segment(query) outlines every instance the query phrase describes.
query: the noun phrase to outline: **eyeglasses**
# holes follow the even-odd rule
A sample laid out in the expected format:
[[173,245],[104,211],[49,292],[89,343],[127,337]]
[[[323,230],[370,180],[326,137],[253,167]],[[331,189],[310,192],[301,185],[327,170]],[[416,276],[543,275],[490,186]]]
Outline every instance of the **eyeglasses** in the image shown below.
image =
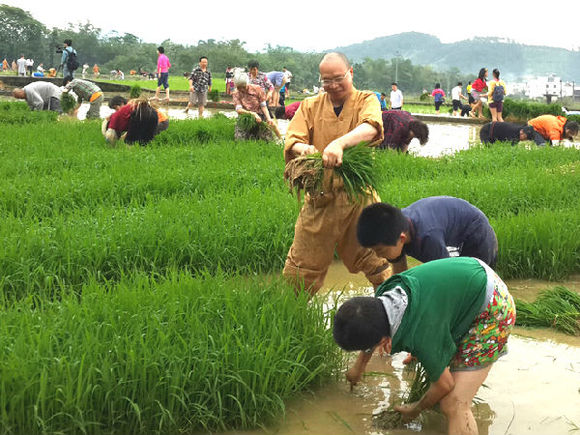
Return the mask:
[[350,70],[347,70],[343,76],[339,78],[328,79],[324,79],[320,78],[319,79],[320,82],[323,87],[329,86],[333,84],[339,84],[346,79],[347,76]]

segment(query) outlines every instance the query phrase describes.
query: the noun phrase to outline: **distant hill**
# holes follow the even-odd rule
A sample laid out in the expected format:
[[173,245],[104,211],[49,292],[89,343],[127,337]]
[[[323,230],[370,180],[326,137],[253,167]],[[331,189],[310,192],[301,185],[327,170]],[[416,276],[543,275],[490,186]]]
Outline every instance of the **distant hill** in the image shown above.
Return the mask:
[[477,73],[481,67],[487,67],[490,71],[494,68],[499,68],[503,77],[509,80],[519,79],[527,75],[540,76],[553,73],[565,80],[580,82],[580,52],[553,47],[524,45],[500,38],[482,37],[451,43],[442,43],[436,36],[415,32],[408,32],[374,39],[343,47],[337,47],[336,50],[343,52],[354,62],[361,61],[368,57],[374,59],[382,58],[389,60],[398,56],[411,60],[415,65],[430,65],[437,70],[446,70],[455,67],[464,73]]

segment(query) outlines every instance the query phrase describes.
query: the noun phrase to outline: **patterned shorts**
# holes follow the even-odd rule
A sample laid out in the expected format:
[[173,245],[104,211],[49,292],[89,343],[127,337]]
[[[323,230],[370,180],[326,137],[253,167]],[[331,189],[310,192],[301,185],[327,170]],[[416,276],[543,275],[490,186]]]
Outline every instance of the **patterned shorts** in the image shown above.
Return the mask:
[[469,332],[465,335],[459,344],[457,352],[451,360],[450,365],[450,371],[475,370],[483,368],[493,363],[507,352],[507,341],[516,320],[516,311],[514,302],[504,282],[494,273],[494,290],[492,298],[485,311],[478,316],[471,325]]

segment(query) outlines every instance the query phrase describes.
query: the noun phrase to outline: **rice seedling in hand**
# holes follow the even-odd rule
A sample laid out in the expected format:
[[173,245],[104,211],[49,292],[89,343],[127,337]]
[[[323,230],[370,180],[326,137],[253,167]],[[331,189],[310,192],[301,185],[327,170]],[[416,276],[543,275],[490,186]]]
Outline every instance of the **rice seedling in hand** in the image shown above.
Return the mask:
[[[357,145],[344,150],[342,165],[334,168],[334,173],[341,177],[344,184],[344,189],[351,201],[360,201],[369,194],[369,190],[375,188],[378,184],[378,178],[376,174],[375,161],[373,150],[364,141]],[[297,157],[287,164],[285,170],[285,179],[291,193],[295,193],[299,199],[302,190],[312,195],[320,194],[325,169],[323,165],[323,158],[322,153],[315,153],[310,155]]]
[[269,132],[273,133],[269,126],[266,122],[257,122],[255,117],[250,114],[244,113],[239,115],[237,122],[238,127],[244,131],[248,134],[254,136],[259,136],[260,133]]
[[77,104],[77,102],[75,98],[67,92],[63,92],[61,96],[61,106],[63,113],[70,114],[75,108]]

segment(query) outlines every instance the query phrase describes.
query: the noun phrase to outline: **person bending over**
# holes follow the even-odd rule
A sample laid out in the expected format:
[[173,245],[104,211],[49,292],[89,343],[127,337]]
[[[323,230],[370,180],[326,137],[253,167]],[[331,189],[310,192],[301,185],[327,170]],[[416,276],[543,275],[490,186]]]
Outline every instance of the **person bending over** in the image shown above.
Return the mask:
[[438,403],[448,420],[448,435],[477,434],[478,430],[471,408],[473,398],[487,377],[494,362],[507,353],[507,341],[516,320],[515,304],[505,284],[492,269],[480,260],[473,258],[448,258],[430,262],[393,276],[377,288],[374,297],[356,297],[345,302],[338,310],[334,318],[333,337],[337,344],[346,351],[361,351],[353,367],[346,372],[347,380],[353,385],[359,382],[373,353],[377,348],[389,354],[411,350],[423,366],[431,383],[427,391],[416,403],[394,406],[406,422],[411,420],[427,409]]
[[124,139],[125,143],[130,144],[137,142],[141,145],[145,145],[152,140],[155,135],[168,128],[169,120],[162,112],[157,110],[151,106],[147,100],[143,99],[136,99],[128,101],[119,95],[111,99],[109,107],[115,110],[110,119],[103,122],[103,133],[106,139],[111,145],[115,145],[119,139]]
[[479,258],[493,269],[497,260],[498,246],[496,235],[484,213],[476,207],[463,199],[447,196],[435,196],[421,199],[402,209],[386,203],[378,203],[370,205],[363,210],[357,224],[357,237],[362,246],[370,248],[393,265],[393,274],[400,273],[408,269],[407,254],[424,263],[451,256],[448,248],[458,252],[460,256],[467,256]]
[[579,126],[577,122],[568,120],[568,119],[562,116],[546,115],[542,115],[528,121],[528,125],[532,126],[536,132],[538,132],[545,140],[550,142],[553,145],[558,145],[562,139],[574,140],[574,137],[578,134]]
[[382,116],[384,133],[384,137],[383,141],[379,147],[383,149],[390,148],[406,153],[411,140],[416,137],[422,145],[426,144],[428,140],[429,130],[427,125],[423,122],[415,119],[409,112],[400,110],[382,111]]
[[509,142],[513,145],[521,141],[533,140],[539,147],[545,145],[545,139],[540,134],[536,132],[532,126],[528,126],[505,122],[490,122],[483,126],[480,131],[480,139],[482,143],[487,144],[493,143],[497,141],[502,141]]

